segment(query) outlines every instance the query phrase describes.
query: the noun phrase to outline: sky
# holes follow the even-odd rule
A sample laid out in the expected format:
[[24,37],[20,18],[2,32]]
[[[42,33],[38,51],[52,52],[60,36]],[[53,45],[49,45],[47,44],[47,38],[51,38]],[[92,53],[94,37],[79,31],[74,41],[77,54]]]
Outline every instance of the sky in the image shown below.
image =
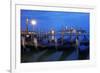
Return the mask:
[[35,10],[21,10],[20,15],[21,13],[21,30],[24,31],[25,31],[26,27],[26,18],[28,18],[30,22],[31,18],[32,19],[36,20],[37,24],[33,26],[29,21],[28,24],[28,30],[31,31],[32,31],[47,32],[51,30],[51,29],[55,29],[55,31],[59,31],[66,27],[68,28],[72,27],[76,29],[79,29],[80,28],[87,31],[88,33],[89,31],[89,25],[90,27],[89,20],[89,15],[90,17],[89,13],[79,12],[68,12],[54,11],[45,11],[41,10],[43,11]]

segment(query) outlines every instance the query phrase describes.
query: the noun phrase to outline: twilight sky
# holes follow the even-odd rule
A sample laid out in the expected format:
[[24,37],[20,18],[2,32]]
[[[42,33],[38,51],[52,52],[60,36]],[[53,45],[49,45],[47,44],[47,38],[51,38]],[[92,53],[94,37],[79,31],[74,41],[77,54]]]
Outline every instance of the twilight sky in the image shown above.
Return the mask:
[[75,29],[81,28],[87,31],[88,33],[89,31],[89,13],[75,12],[68,12],[54,11],[46,11],[32,10],[21,10],[21,30],[24,31],[25,31],[26,27],[25,22],[27,21],[25,21],[27,17],[29,20],[33,19],[37,21],[37,24],[33,27],[29,21],[28,26],[29,31],[33,31],[33,30],[35,31],[46,32],[50,31],[51,28],[55,29],[56,31],[60,31],[61,29],[66,27],[67,25],[67,29],[69,27],[77,28]]

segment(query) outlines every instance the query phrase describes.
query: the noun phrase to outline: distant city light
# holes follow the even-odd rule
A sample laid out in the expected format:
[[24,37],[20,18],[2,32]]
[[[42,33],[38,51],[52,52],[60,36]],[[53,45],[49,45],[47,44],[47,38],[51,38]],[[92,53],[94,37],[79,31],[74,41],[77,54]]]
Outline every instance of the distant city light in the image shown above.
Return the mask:
[[31,23],[32,25],[36,25],[37,23],[37,21],[33,19],[32,18]]
[[53,34],[56,32],[53,30],[50,32]]
[[29,20],[27,17],[26,20],[27,24]]
[[66,25],[66,30],[68,28]]

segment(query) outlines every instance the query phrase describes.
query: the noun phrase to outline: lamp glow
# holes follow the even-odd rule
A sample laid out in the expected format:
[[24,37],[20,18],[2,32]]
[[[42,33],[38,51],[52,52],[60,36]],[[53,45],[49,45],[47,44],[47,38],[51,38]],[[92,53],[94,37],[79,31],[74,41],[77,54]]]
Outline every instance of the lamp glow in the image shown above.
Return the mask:
[[36,25],[37,23],[37,21],[33,19],[32,18],[31,23],[32,25]]

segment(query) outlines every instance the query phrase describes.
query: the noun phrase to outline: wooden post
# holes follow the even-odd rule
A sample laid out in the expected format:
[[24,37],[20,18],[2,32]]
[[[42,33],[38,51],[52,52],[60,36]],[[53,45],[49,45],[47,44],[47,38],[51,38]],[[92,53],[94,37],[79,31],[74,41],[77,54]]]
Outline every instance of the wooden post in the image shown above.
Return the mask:
[[78,58],[79,60],[79,49],[80,43],[78,35],[78,33],[76,33],[76,50]]

